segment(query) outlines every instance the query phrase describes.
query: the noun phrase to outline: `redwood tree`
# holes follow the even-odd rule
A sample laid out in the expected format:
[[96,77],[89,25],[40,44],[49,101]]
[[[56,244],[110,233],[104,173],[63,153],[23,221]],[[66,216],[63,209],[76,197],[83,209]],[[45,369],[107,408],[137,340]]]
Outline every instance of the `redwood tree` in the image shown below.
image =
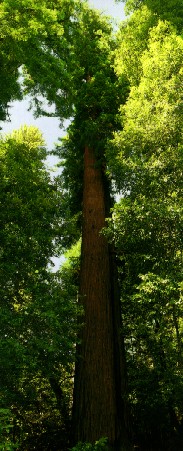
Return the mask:
[[83,14],[82,21],[77,37],[77,48],[75,56],[78,60],[83,73],[77,85],[77,96],[75,104],[75,117],[69,129],[67,138],[63,143],[61,154],[64,159],[64,170],[62,175],[65,179],[66,186],[69,192],[69,203],[74,214],[82,210],[81,228],[82,233],[81,261],[79,291],[79,300],[84,308],[83,326],[80,333],[81,343],[77,350],[76,372],[75,377],[73,411],[73,419],[74,441],[94,442],[101,437],[108,437],[109,444],[117,449],[128,449],[126,427],[126,415],[124,407],[125,383],[125,363],[121,335],[120,312],[120,300],[118,294],[116,273],[113,252],[102,232],[106,224],[106,218],[109,214],[111,201],[110,196],[111,189],[110,182],[106,175],[107,164],[105,156],[105,148],[107,139],[117,126],[116,114],[127,88],[123,87],[121,96],[116,88],[116,80],[112,67],[111,54],[112,44],[110,25],[96,13],[87,9]]
[[119,309],[113,290],[113,269],[110,263],[110,250],[106,239],[100,232],[105,225],[106,209],[106,201],[104,179],[101,168],[98,168],[94,150],[86,146],[84,152],[84,180],[83,201],[81,267],[79,296],[84,308],[84,325],[81,336],[81,343],[78,354],[78,359],[76,366],[73,419],[76,440],[88,441],[93,442],[101,437],[108,437],[110,444],[119,446],[121,439],[126,448],[126,436],[124,422],[124,413],[121,386],[122,371],[121,361],[122,349],[119,342],[120,338],[119,332],[120,314],[116,324],[116,308]]

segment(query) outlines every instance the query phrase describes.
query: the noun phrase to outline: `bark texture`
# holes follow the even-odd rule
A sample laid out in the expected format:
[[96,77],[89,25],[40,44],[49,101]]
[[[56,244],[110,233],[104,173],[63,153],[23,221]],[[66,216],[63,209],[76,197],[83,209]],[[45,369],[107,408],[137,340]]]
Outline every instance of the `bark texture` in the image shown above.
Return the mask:
[[106,209],[106,198],[102,170],[97,166],[94,151],[86,146],[84,158],[84,183],[83,206],[82,246],[81,259],[80,289],[79,296],[85,310],[84,323],[81,334],[81,344],[78,350],[78,359],[76,365],[73,412],[73,423],[75,434],[75,442],[80,441],[92,443],[102,437],[108,437],[110,444],[117,449],[121,439],[121,435],[125,435],[123,408],[121,400],[121,373],[119,323],[120,314],[119,306],[115,305],[115,284],[111,269],[112,264],[109,247],[106,239],[100,232],[105,225]]

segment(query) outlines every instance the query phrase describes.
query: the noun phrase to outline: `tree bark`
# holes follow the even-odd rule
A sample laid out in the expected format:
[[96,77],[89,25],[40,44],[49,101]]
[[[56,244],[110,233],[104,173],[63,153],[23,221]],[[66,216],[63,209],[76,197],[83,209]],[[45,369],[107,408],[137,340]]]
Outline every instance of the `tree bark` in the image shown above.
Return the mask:
[[[82,239],[80,285],[79,298],[84,307],[84,325],[81,332],[81,343],[78,349],[74,390],[73,413],[73,423],[75,443],[79,441],[93,443],[101,437],[108,437],[109,443],[114,449],[128,449],[124,421],[124,412],[121,393],[121,374],[122,370],[121,359],[120,333],[119,329],[120,321],[120,309],[116,302],[114,277],[111,273],[112,264],[109,247],[106,239],[100,232],[105,225],[106,209],[106,199],[104,181],[101,168],[97,166],[94,150],[86,146],[84,157],[84,181]],[[122,441],[124,446],[120,447]]]

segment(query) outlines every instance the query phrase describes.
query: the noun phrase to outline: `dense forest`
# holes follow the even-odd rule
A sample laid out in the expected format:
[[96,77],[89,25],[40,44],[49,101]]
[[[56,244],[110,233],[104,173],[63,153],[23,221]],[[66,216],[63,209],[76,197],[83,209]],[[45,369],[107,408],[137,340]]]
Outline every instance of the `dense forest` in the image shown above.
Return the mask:
[[[111,18],[94,9],[84,0],[0,0],[0,121],[8,120],[10,103],[28,96],[35,116],[57,116],[61,122],[69,120],[66,135],[51,152],[59,158],[60,174],[50,174],[46,164],[48,152],[38,128],[25,126],[7,135],[0,134],[0,201],[1,205],[0,226],[0,450],[8,451],[107,451],[182,451],[183,445],[183,199],[183,0],[125,0],[126,18],[116,30]],[[63,255],[65,259],[59,270],[54,273],[52,257]]]

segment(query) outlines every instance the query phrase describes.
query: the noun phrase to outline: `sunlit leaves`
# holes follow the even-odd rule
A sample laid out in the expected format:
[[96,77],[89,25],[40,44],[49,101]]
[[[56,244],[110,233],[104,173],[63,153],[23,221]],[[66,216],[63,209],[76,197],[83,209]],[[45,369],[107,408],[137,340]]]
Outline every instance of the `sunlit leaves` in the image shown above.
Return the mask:
[[130,17],[124,22],[122,22],[120,29],[117,34],[118,43],[117,48],[115,51],[115,61],[114,65],[116,72],[118,76],[125,76],[129,79],[130,84],[135,85],[139,83],[139,80],[142,73],[142,65],[140,57],[141,57],[142,53],[147,47],[148,37],[150,28],[154,26],[157,22],[157,17],[153,15],[151,11],[145,6],[139,11],[137,11]]
[[[42,160],[47,155],[43,146],[43,140],[39,131],[32,127],[25,127],[1,140],[0,146],[2,154],[1,165],[1,263],[2,271],[1,273],[3,286],[18,284],[18,287],[33,277],[36,270],[47,264],[48,260],[52,253],[53,244],[52,241],[55,236],[54,228],[56,223],[56,208],[58,205],[58,197],[55,188],[51,184],[50,178],[44,167]],[[8,291],[6,287],[5,293],[8,297]]]
[[166,2],[162,2],[158,0],[123,0],[125,3],[125,7],[126,13],[131,13],[137,10],[141,11],[144,5],[147,6],[150,11],[155,15],[164,20],[168,20],[170,22],[175,24],[179,32],[181,31],[183,23],[182,24],[183,10],[182,0],[166,0]]
[[[168,24],[163,22],[159,22],[158,26],[151,30],[148,48],[143,54],[141,58],[143,72],[138,87],[132,87],[127,104],[121,108],[122,117],[122,121],[124,128],[123,132],[116,134],[116,144],[118,159],[121,152],[121,162],[124,154],[124,166],[128,165],[129,170],[132,172],[132,180],[134,180],[134,167],[139,167],[138,173],[140,177],[140,166],[151,164],[156,166],[164,164],[166,157],[162,155],[163,150],[167,150],[172,146],[177,153],[177,144],[182,142],[182,95],[183,91],[182,80],[182,72],[183,42],[181,37],[177,36]],[[181,151],[179,151],[179,157],[181,160]],[[154,153],[156,150],[156,158]],[[128,183],[129,178],[127,173]]]
[[[131,84],[130,94],[125,106],[120,108],[120,119],[124,130],[114,133],[114,139],[110,142],[107,152],[109,167],[113,173],[118,189],[122,195],[121,199],[115,207],[113,213],[113,219],[109,221],[108,236],[115,242],[119,258],[119,271],[120,275],[124,333],[126,338],[127,357],[129,364],[129,378],[132,401],[132,407],[142,429],[146,428],[152,430],[160,426],[161,432],[165,427],[160,417],[157,421],[158,412],[162,411],[162,418],[169,422],[169,405],[182,417],[181,401],[183,392],[181,369],[182,365],[182,301],[181,286],[183,274],[182,267],[183,241],[182,237],[183,223],[183,207],[182,203],[183,189],[182,179],[183,151],[182,133],[183,115],[183,88],[182,81],[183,41],[171,23],[159,19],[152,12],[153,8],[142,7],[130,17],[127,27],[122,28],[119,49],[116,53],[116,68],[118,75],[127,74]],[[127,48],[131,49],[139,46],[137,66],[128,64]],[[146,35],[145,42],[141,42],[142,35],[136,33],[143,28],[146,9]],[[132,23],[133,40],[128,39],[128,28]],[[137,32],[133,28],[133,23],[139,17]],[[148,30],[148,17],[152,19],[151,24]],[[151,388],[153,384],[154,399],[151,396]],[[145,406],[146,415],[140,413]]]

